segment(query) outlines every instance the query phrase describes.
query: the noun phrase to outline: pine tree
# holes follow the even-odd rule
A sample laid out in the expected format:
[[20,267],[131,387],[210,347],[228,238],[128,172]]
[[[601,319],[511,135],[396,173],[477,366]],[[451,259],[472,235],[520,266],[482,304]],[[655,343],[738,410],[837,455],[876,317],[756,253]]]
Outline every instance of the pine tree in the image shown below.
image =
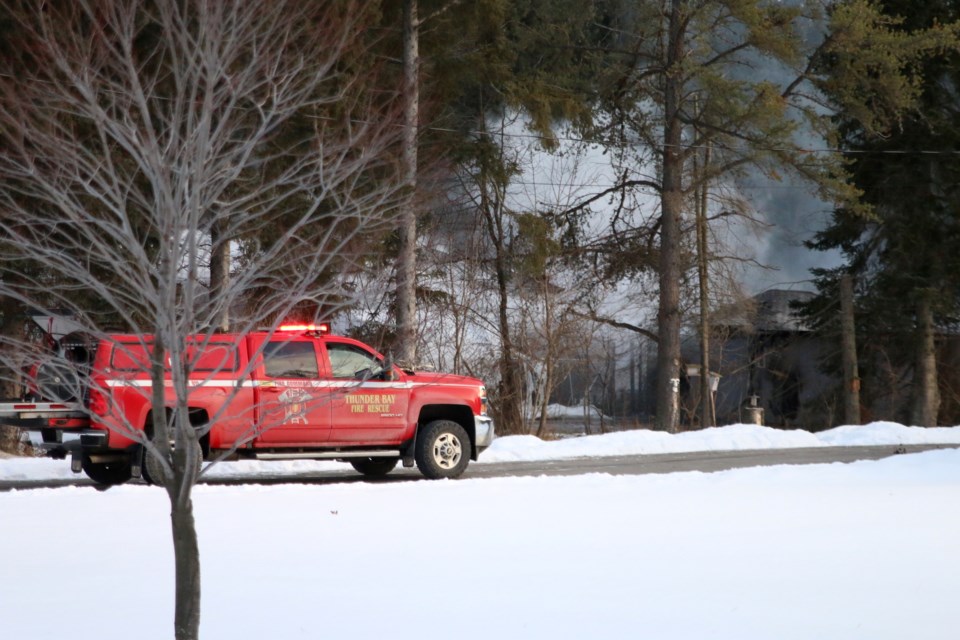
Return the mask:
[[[861,190],[871,215],[845,207],[835,210],[831,225],[816,236],[810,246],[822,250],[840,250],[847,262],[837,269],[818,271],[820,298],[809,311],[816,312],[834,299],[838,279],[845,273],[858,278],[859,342],[865,343],[874,354],[884,352],[888,374],[902,370],[910,372],[912,399],[883,416],[929,426],[936,425],[940,402],[933,342],[935,329],[955,320],[960,310],[960,162],[955,152],[960,145],[960,106],[956,98],[956,87],[960,85],[960,58],[954,49],[925,60],[917,77],[918,107],[903,116],[877,136],[850,114],[841,114],[838,120],[854,186]],[[960,17],[960,4],[954,0],[938,0],[923,3],[891,0],[881,3],[885,14],[902,17],[895,27],[901,33],[953,23]],[[867,397],[894,396],[889,383],[881,383],[875,357],[867,357],[863,365],[872,381]]]
[[[668,1],[611,3],[608,46],[610,64],[601,84],[605,116],[599,120],[608,146],[616,150],[621,182],[610,193],[644,190],[654,194],[658,210],[634,235],[641,243],[627,253],[640,253],[653,236],[659,281],[657,428],[673,431],[678,427],[678,392],[680,372],[681,283],[686,271],[683,218],[702,182],[734,181],[745,167],[755,166],[773,178],[787,170],[812,184],[828,199],[853,202],[854,191],[841,180],[843,169],[836,154],[811,152],[799,140],[812,134],[829,147],[836,140],[837,123],[825,114],[840,111],[870,134],[884,128],[915,101],[919,90],[911,72],[915,61],[931,51],[955,44],[954,28],[936,26],[920,31],[907,30],[869,1],[768,3],[751,0]],[[709,171],[693,172],[693,160],[707,144],[714,155]]]

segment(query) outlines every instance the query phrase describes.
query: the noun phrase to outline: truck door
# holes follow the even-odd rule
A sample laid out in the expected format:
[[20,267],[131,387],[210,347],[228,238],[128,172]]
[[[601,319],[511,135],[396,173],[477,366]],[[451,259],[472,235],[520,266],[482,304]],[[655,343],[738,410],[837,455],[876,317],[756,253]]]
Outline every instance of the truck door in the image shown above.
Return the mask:
[[253,446],[269,447],[276,446],[314,446],[327,443],[330,435],[330,388],[322,380],[317,340],[307,337],[295,337],[279,333],[262,344],[261,362],[256,375],[257,436]]
[[397,443],[402,442],[407,430],[407,414],[410,392],[408,383],[403,380],[384,380],[384,363],[381,357],[356,344],[327,339],[325,344],[333,386],[331,444],[358,445],[369,444],[373,445]]

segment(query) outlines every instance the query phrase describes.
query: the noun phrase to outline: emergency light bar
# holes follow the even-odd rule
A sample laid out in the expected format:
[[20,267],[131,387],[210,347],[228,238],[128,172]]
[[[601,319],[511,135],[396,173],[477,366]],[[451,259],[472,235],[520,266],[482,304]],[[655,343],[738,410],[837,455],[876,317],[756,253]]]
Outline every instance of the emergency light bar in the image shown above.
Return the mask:
[[323,323],[321,324],[300,324],[282,325],[279,327],[279,331],[284,332],[315,332],[323,334],[330,332],[329,324]]

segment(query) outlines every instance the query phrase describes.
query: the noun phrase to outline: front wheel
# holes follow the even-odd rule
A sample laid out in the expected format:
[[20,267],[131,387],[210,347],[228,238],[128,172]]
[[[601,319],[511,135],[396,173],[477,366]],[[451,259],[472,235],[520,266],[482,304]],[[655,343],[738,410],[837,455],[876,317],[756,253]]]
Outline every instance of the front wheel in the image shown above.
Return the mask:
[[97,463],[91,461],[86,458],[82,462],[82,468],[86,475],[97,484],[108,486],[122,484],[131,479],[132,475],[131,465],[129,460],[116,461]]
[[449,420],[438,420],[429,423],[418,432],[415,450],[415,457],[417,466],[423,475],[429,479],[458,478],[465,470],[469,462],[470,441],[466,432],[460,424]]
[[399,460],[398,458],[362,458],[349,461],[354,469],[364,475],[372,477],[381,477],[385,476],[396,467]]

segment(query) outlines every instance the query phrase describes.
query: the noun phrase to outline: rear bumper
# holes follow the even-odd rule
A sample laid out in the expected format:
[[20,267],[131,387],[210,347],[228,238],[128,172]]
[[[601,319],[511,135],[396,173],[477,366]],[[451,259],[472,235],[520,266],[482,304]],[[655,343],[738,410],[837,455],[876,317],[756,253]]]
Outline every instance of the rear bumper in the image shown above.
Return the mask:
[[56,459],[63,459],[69,456],[71,461],[71,470],[75,473],[79,473],[83,469],[83,460],[91,460],[95,462],[107,462],[126,459],[131,455],[130,451],[120,450],[110,450],[109,445],[109,433],[103,430],[87,429],[68,431],[44,429],[42,433],[42,439],[36,439],[37,432],[30,432],[31,442],[35,447],[44,451],[46,456]]
[[85,430],[79,434],[80,448],[84,450],[98,450],[107,448],[109,440],[109,436],[108,432],[100,430]]
[[47,429],[61,429],[74,430],[89,427],[90,421],[88,414],[81,412],[19,412],[15,414],[0,415],[0,425],[9,426],[29,431],[39,431]]
[[92,429],[80,429],[66,430],[46,428],[37,431],[29,431],[31,444],[38,449],[47,451],[52,457],[62,457],[69,453],[81,451],[98,451],[106,449],[108,445],[109,435],[107,431]]

